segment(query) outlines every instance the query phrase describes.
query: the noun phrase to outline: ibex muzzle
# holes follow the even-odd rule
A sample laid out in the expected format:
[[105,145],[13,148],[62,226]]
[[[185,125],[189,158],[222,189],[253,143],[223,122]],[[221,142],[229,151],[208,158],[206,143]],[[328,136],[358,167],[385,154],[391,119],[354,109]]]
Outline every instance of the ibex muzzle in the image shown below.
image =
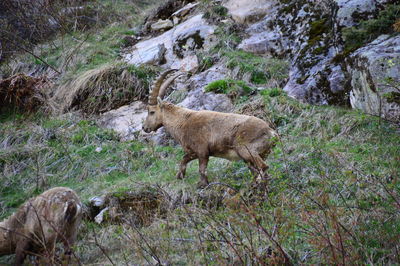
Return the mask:
[[264,176],[264,172],[268,168],[264,161],[265,157],[270,153],[278,138],[277,132],[273,129],[264,121],[258,118],[251,116],[229,113],[225,113],[209,111],[196,111],[177,106],[162,100],[166,90],[172,81],[182,73],[174,74],[164,82],[165,77],[174,70],[168,70],[160,75],[156,81],[149,97],[148,110],[148,114],[142,129],[146,132],[154,131],[163,126],[166,130],[174,139],[180,143],[185,153],[183,160],[181,162],[177,178],[182,179],[185,175],[187,163],[195,159],[199,159],[199,171],[201,176],[201,180],[198,186],[204,186],[208,184],[208,179],[206,173],[206,169],[208,162],[210,156],[225,158],[231,160],[235,160],[242,159],[247,163],[255,178],[258,176]]

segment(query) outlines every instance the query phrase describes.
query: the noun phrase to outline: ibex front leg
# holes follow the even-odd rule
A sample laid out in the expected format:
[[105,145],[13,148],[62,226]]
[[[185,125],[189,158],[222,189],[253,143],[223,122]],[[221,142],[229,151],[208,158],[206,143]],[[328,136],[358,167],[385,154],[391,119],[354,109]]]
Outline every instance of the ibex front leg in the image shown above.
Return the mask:
[[196,154],[189,153],[185,154],[180,164],[180,168],[179,171],[176,176],[177,179],[183,179],[185,176],[187,164],[191,161],[198,158],[197,157]]

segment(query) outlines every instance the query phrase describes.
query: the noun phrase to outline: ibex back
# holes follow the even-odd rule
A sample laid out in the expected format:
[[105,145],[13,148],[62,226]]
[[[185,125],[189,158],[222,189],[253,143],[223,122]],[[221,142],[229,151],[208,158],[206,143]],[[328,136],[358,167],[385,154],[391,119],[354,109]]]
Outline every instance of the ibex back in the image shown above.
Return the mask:
[[174,139],[180,143],[185,153],[177,176],[178,180],[184,178],[187,164],[194,159],[199,159],[199,170],[201,177],[199,184],[200,188],[208,185],[208,179],[206,173],[206,169],[208,162],[210,156],[219,157],[231,160],[237,160],[242,159],[247,163],[255,178],[264,176],[268,167],[264,161],[265,157],[269,154],[277,139],[278,135],[275,130],[270,127],[268,123],[258,118],[251,116],[229,113],[225,113],[210,111],[196,111],[184,108],[161,100],[165,93],[165,91],[172,81],[182,73],[179,73],[172,76],[164,82],[165,77],[174,70],[169,70],[161,74],[153,86],[149,99],[148,110],[148,114],[143,126],[143,130],[148,133],[164,126]]
[[69,188],[57,187],[46,191],[40,195],[28,201],[19,208],[18,211],[7,219],[0,223],[0,255],[16,254],[14,265],[21,265],[28,254],[33,255],[40,255],[44,258],[47,258],[46,264],[53,264],[55,245],[57,241],[63,242],[66,254],[70,256],[71,248],[76,239],[78,228],[80,224],[82,215],[82,204],[75,192]]

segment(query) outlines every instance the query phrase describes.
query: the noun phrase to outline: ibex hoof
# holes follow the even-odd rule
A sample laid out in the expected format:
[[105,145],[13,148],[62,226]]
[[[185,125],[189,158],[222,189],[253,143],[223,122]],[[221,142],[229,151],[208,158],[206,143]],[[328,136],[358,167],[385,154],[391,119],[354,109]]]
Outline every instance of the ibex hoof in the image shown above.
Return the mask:
[[178,172],[176,176],[176,178],[180,180],[183,179],[184,179],[185,176],[184,175],[182,172]]
[[202,189],[208,186],[209,183],[206,181],[200,181],[197,183],[197,187],[198,189]]

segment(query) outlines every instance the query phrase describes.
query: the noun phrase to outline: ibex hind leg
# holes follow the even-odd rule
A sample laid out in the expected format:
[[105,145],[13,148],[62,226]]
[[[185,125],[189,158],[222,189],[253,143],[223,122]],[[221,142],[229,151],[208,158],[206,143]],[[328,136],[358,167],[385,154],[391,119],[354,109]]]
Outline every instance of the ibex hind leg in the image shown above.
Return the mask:
[[254,177],[253,182],[256,182],[260,180],[264,180],[266,177],[266,171],[268,167],[262,158],[259,154],[253,151],[252,151],[246,147],[241,147],[236,150],[236,151],[239,155],[245,162],[249,164],[249,167]]
[[13,265],[23,265],[23,263],[28,253],[31,246],[30,244],[30,240],[26,238],[22,238],[24,239],[19,240],[17,244],[15,254],[15,264]]
[[209,183],[208,178],[206,174],[206,170],[209,158],[207,157],[199,157],[199,167],[200,177],[201,179],[197,186],[198,188],[202,188],[206,187]]

